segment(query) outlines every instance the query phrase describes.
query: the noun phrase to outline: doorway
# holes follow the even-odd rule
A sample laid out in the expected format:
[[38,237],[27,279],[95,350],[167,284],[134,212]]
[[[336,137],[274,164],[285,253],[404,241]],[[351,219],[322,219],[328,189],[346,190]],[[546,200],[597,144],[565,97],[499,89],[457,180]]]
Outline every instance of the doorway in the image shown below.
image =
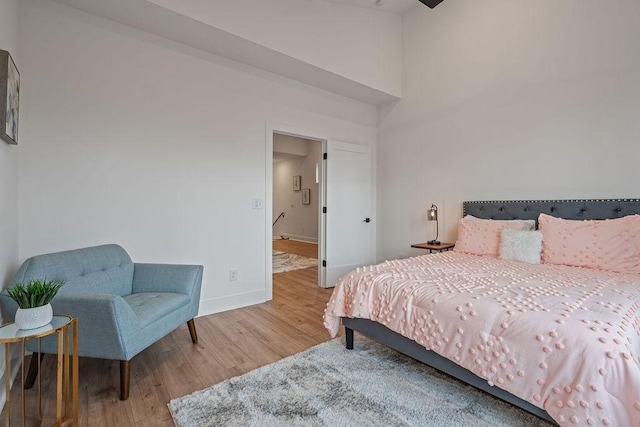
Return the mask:
[[[286,136],[316,142],[322,151],[327,140],[317,136],[320,132],[297,128],[297,127],[280,123],[266,122],[265,149],[266,160],[265,165],[266,172],[265,181],[265,228],[266,232],[265,245],[265,300],[273,300],[273,236],[279,237],[278,231],[281,231],[278,224],[273,224],[283,211],[281,207],[274,216],[273,194],[274,190],[273,180],[274,176],[274,136]],[[324,227],[322,223],[320,201],[324,200],[323,164],[318,166],[318,188],[315,196],[310,191],[310,200],[316,200],[316,207],[318,214],[317,235],[315,244],[317,244],[316,259],[321,259],[324,231]],[[313,280],[317,287],[321,285],[320,278],[321,260],[313,277],[308,280]],[[300,181],[300,189],[298,197],[302,198],[302,187],[305,183]],[[290,180],[290,191],[293,191],[293,177],[285,178]],[[316,182],[314,170],[313,182]],[[308,269],[298,271],[310,271]],[[298,226],[300,230],[304,227]],[[305,234],[308,229],[305,227]],[[287,214],[285,209],[285,219]]]
[[320,185],[320,170],[322,145],[321,141],[274,133],[273,138],[273,162],[272,227],[273,254],[272,273],[277,274],[303,269],[315,269],[315,282],[318,282],[318,274],[320,203],[319,191]]
[[[273,194],[273,179],[274,135],[283,135],[317,142],[321,148],[321,159],[317,169],[317,197],[310,194],[311,200],[317,200],[318,224],[317,244],[318,262],[317,274],[314,280],[319,287],[333,287],[339,276],[359,266],[371,264],[375,257],[375,192],[371,150],[368,145],[334,141],[319,137],[322,133],[301,129],[287,125],[266,122],[266,138],[265,221],[266,236],[265,243],[265,300],[273,300],[273,273],[272,256],[275,221],[283,211],[277,210],[274,217]],[[289,177],[291,188],[300,188],[299,198],[303,198],[304,181],[298,187],[293,176]]]

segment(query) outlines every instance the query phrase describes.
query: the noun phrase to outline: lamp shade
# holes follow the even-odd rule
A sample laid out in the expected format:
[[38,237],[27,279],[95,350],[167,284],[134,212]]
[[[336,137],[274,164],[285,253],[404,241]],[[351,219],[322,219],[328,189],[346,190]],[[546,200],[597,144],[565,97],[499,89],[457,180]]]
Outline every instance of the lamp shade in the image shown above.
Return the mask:
[[436,205],[432,204],[431,208],[429,208],[428,213],[428,219],[437,221],[438,219],[438,209]]

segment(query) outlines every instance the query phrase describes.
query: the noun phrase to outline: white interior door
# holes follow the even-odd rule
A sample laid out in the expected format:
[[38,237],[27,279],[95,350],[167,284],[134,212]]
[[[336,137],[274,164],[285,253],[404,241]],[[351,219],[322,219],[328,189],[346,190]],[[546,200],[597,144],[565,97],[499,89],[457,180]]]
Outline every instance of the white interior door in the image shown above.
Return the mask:
[[327,212],[322,214],[323,223],[324,243],[321,248],[323,263],[321,263],[321,286],[332,288],[340,277],[359,266],[372,264],[373,258],[373,237],[374,229],[372,207],[371,154],[368,146],[332,141],[327,141],[327,158],[324,162],[325,176],[324,204]]

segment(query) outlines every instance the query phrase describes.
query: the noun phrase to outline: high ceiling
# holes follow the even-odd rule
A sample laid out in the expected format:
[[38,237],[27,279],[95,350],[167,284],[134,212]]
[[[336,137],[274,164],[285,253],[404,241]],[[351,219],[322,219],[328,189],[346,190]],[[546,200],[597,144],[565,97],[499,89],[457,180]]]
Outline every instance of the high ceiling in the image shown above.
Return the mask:
[[[393,92],[378,89],[294,57],[258,44],[254,42],[159,5],[152,0],[52,0],[54,1],[118,23],[222,57],[347,97],[373,105],[381,105],[399,99],[399,95]],[[297,0],[311,2],[329,2],[356,7],[371,8],[380,8],[387,13],[399,15],[414,7],[426,9],[418,0],[353,0]]]
[[380,9],[387,12],[402,14],[413,7],[421,3],[417,0],[309,0],[312,1],[326,1],[345,4],[360,7]]

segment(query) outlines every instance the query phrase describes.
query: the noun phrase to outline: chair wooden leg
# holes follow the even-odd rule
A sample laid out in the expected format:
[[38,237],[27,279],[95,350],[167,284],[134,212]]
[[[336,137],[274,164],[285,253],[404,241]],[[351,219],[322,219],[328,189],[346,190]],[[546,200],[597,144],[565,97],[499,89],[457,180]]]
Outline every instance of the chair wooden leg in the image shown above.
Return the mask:
[[192,319],[187,322],[187,323],[191,337],[193,344],[197,344],[198,343],[198,339],[195,325],[195,321],[196,320]]
[[38,360],[41,364],[44,357],[45,353],[32,353],[30,365],[27,376],[25,379],[25,389],[31,389],[35,383],[38,373]]
[[129,396],[130,387],[131,365],[130,360],[128,361],[120,361],[120,400],[127,400]]

